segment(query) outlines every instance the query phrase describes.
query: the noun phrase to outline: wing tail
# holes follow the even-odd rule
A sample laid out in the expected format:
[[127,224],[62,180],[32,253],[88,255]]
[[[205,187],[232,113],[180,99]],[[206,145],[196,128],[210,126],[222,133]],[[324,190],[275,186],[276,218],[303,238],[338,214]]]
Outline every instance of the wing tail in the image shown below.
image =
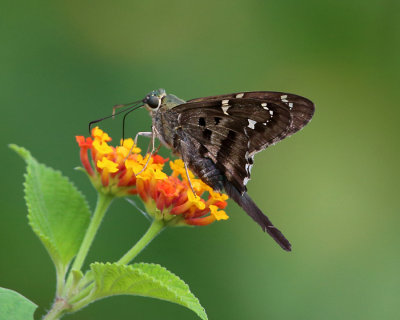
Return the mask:
[[237,189],[237,188],[227,181],[224,187],[226,192],[238,205],[242,207],[247,214],[256,222],[260,225],[262,229],[268,233],[283,249],[287,251],[291,251],[291,245],[289,241],[285,237],[272,223],[268,218],[257,206],[249,196],[246,192],[242,195]]

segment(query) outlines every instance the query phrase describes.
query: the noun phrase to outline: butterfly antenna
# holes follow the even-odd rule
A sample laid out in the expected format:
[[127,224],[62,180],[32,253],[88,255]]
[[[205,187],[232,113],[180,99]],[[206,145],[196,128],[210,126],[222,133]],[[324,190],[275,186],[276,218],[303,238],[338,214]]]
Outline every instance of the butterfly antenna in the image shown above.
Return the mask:
[[[117,105],[113,107],[113,111],[112,115],[100,118],[101,119],[94,120],[90,122],[89,123],[89,135],[91,132],[91,128],[93,124],[97,123],[110,118],[114,118],[115,116],[125,112],[129,112],[137,106],[137,104],[141,102],[141,100],[139,100],[134,102],[126,104]],[[123,108],[124,107],[129,107],[125,109],[118,112],[115,112],[115,110],[119,108]],[[142,105],[138,106],[141,107]]]
[[126,140],[125,139],[125,124],[126,118],[128,115],[129,114],[137,109],[143,105],[141,105],[134,108],[133,108],[127,111],[124,116],[123,118],[122,129],[122,141]]

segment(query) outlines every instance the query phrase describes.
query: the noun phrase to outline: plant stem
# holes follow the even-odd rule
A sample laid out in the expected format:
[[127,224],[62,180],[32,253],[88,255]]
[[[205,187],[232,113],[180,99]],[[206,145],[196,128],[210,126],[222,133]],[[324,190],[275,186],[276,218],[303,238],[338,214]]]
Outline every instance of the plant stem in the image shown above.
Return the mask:
[[[164,229],[165,225],[164,221],[160,220],[153,220],[149,228],[139,241],[116,263],[121,264],[127,264],[133,260],[158,234]],[[74,312],[84,307],[88,304],[92,302],[92,297],[89,295],[94,286],[94,283],[91,283],[84,289],[70,300],[69,302],[72,306],[71,312]]]
[[57,280],[56,293],[56,297],[60,297],[62,294],[64,288],[65,282],[65,276],[67,267],[62,264],[59,264],[56,268],[56,276]]
[[153,220],[152,223],[147,231],[137,243],[116,263],[123,264],[127,264],[133,260],[155,237],[164,229],[165,225],[164,221],[160,220]]
[[[77,255],[72,266],[70,270],[80,270],[82,266],[93,241],[106,212],[113,198],[112,196],[106,195],[102,193],[98,193],[98,197],[95,211],[91,219],[90,223],[83,240]],[[73,277],[70,271],[67,282],[66,289],[67,291],[71,285]]]
[[61,299],[57,299],[54,303],[51,309],[42,319],[43,320],[56,320],[60,319],[65,310],[69,307],[65,300]]
[[82,290],[77,294],[70,299],[69,302],[71,304],[75,306],[75,303],[78,301],[82,300],[87,297],[90,293],[94,286],[94,282],[91,282],[86,288]]

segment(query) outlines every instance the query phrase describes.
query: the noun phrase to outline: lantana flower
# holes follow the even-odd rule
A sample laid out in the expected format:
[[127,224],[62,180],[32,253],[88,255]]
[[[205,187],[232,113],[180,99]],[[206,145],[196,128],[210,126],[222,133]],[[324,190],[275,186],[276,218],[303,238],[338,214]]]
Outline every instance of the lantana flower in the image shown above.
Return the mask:
[[[100,192],[114,196],[139,195],[143,202],[149,215],[155,219],[162,220],[169,225],[207,225],[217,220],[225,220],[229,218],[224,209],[227,204],[228,195],[214,191],[211,187],[195,177],[193,173],[189,171],[189,183],[183,161],[179,159],[168,163],[172,172],[169,176],[163,171],[165,163],[169,160],[155,154],[149,159],[149,154],[144,157],[140,154],[141,149],[137,147],[132,139],[124,139],[117,148],[107,144],[112,140],[107,134],[97,127],[92,130],[92,136],[87,138],[77,135],[76,140],[80,148],[80,156],[82,164],[96,189]],[[190,182],[193,188],[193,193]]]

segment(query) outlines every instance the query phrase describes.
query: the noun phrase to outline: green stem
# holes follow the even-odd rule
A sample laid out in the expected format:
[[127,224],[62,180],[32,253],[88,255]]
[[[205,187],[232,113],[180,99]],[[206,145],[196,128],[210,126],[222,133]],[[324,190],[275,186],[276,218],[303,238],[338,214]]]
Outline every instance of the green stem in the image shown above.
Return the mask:
[[[164,221],[154,220],[153,221],[146,233],[142,237],[118,262],[116,263],[123,264],[127,264],[135,258],[155,237],[162,231],[165,226]],[[81,301],[89,295],[95,284],[91,283],[84,289],[72,298],[68,303],[74,304],[74,309],[78,310],[80,308],[86,304],[81,302]],[[89,283],[93,279],[87,279],[86,282]]]
[[[80,270],[82,266],[93,241],[106,212],[113,198],[110,196],[99,192],[98,196],[96,208],[89,225],[77,255],[72,266],[70,270]],[[67,282],[66,290],[68,290],[73,280],[73,277],[70,271]]]
[[70,311],[71,313],[75,312],[85,307],[89,304],[93,302],[93,298],[89,295],[89,296],[83,298],[73,305]]
[[[133,260],[158,234],[164,229],[165,225],[164,221],[157,220],[153,220],[153,221],[149,228],[139,241],[116,263],[121,264],[127,264]],[[84,289],[70,300],[69,303],[72,304],[72,308],[68,311],[74,312],[84,307],[88,304],[92,302],[92,298],[90,295],[95,283],[91,283]]]
[[59,320],[63,314],[64,314],[65,310],[69,308],[69,305],[62,299],[57,299],[54,303],[51,309],[42,319],[43,320]]
[[164,229],[165,225],[164,221],[160,220],[153,220],[153,221],[148,230],[136,244],[116,263],[121,264],[127,264],[135,258],[159,233]]
[[66,271],[68,269],[63,264],[59,264],[57,268],[56,266],[56,278],[57,282],[56,291],[56,297],[60,297],[62,294],[64,288]]
[[77,294],[70,299],[69,302],[71,304],[75,306],[76,303],[79,302],[88,296],[91,292],[94,286],[94,284],[92,281],[86,288],[82,290]]

